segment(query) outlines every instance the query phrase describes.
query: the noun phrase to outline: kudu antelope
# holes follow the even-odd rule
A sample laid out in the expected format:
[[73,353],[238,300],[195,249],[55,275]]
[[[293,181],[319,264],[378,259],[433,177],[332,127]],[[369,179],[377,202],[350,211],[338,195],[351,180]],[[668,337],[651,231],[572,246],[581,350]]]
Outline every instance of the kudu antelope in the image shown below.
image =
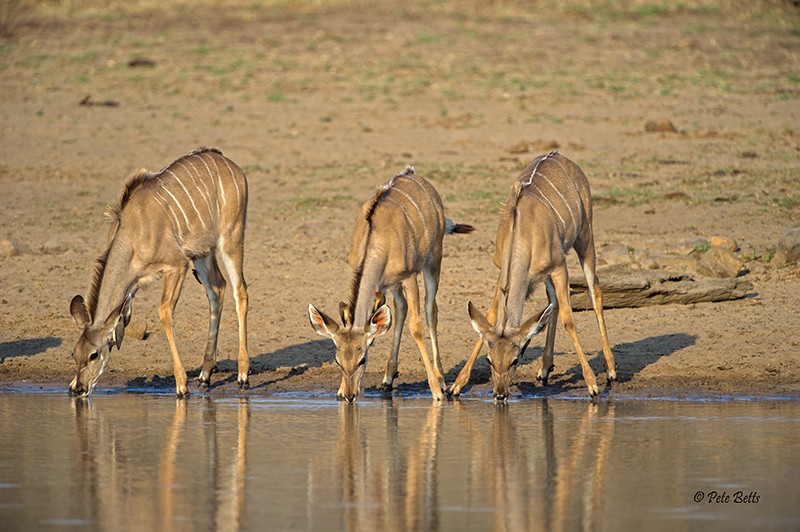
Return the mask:
[[[492,373],[494,398],[502,401],[507,398],[519,359],[531,339],[547,325],[546,343],[537,380],[546,385],[549,373],[553,370],[553,348],[556,324],[560,317],[575,347],[590,396],[594,399],[600,394],[595,375],[589,365],[578,338],[570,302],[566,254],[570,248],[575,249],[585,275],[600,331],[608,381],[616,379],[614,357],[609,345],[603,313],[602,297],[596,273],[596,258],[592,227],[592,202],[589,184],[585,175],[575,163],[555,151],[535,159],[522,171],[505,203],[500,217],[493,260],[500,272],[489,312],[484,316],[469,302],[468,309],[472,325],[480,336],[464,366],[449,391],[453,395],[459,395],[469,378],[472,368],[484,342],[488,345],[488,359]],[[536,282],[544,280],[550,304],[541,314],[523,322],[523,307]]]
[[245,173],[217,149],[200,148],[176,160],[158,172],[139,171],[128,180],[118,203],[107,210],[111,223],[105,251],[97,260],[87,299],[77,294],[71,301],[70,312],[81,331],[73,352],[78,371],[70,386],[70,391],[77,395],[89,395],[108,364],[112,346],[120,348],[131,311],[131,301],[139,287],[159,276],[163,276],[163,290],[159,311],[160,320],[165,331],[173,361],[177,396],[188,394],[186,373],[180,359],[173,331],[173,313],[181,292],[186,273],[192,263],[196,279],[204,286],[209,301],[210,319],[207,346],[199,379],[201,385],[208,385],[215,362],[220,317],[226,284],[217,262],[219,256],[232,286],[239,326],[238,382],[241,387],[248,384],[249,363],[246,334],[248,295],[242,268],[248,191]]
[[[397,375],[399,349],[406,313],[410,313],[410,328],[412,336],[420,351],[434,399],[441,400],[445,389],[437,336],[438,308],[435,300],[439,282],[444,234],[472,232],[472,226],[454,223],[445,217],[442,201],[434,187],[408,167],[380,188],[363,206],[356,219],[348,258],[353,274],[349,301],[340,303],[341,325],[312,305],[308,307],[309,320],[316,333],[333,339],[337,349],[335,360],[344,374],[337,395],[352,403],[360,392],[369,348],[376,337],[386,332],[391,324],[392,316],[383,296],[384,289],[391,290],[394,301],[395,328],[392,348],[382,385],[385,390],[390,390]],[[432,345],[433,364],[428,356],[419,310],[419,292],[417,277],[420,272],[424,276],[426,317]]]

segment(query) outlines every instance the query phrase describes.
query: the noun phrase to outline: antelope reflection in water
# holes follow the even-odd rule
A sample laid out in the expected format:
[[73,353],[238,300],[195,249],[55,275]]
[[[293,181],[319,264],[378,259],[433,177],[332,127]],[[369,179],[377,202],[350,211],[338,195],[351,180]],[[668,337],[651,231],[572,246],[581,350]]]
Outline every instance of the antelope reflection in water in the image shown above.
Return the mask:
[[[130,428],[126,420],[130,413],[121,415],[118,411],[106,413],[90,399],[82,398],[73,399],[78,444],[83,460],[76,463],[80,470],[74,473],[82,478],[84,514],[93,522],[109,529],[172,529],[176,524],[197,522],[202,527],[210,525],[216,530],[241,530],[245,513],[245,486],[247,458],[247,440],[250,411],[248,398],[239,398],[236,412],[237,430],[235,446],[217,431],[217,406],[213,400],[202,401],[202,425],[187,420],[199,401],[193,401],[191,407],[186,401],[176,400],[175,411],[162,445],[152,445],[146,439],[149,435]],[[183,443],[195,437],[198,425],[202,433],[202,442],[208,450],[203,453],[181,454]],[[158,462],[154,463],[150,450],[156,451],[161,446]],[[208,457],[205,463],[196,463],[198,455]],[[231,456],[227,449],[236,449]],[[215,496],[209,502],[208,493]]]
[[[336,452],[336,459],[339,469],[342,502],[344,506],[343,524],[348,530],[381,529],[427,530],[440,528],[437,459],[439,447],[442,407],[434,404],[429,407],[422,425],[404,434],[413,433],[417,438],[409,442],[400,442],[398,408],[391,400],[384,406],[385,439],[369,433],[362,419],[358,404],[341,404],[340,421]],[[376,418],[370,411],[368,419]]]
[[614,427],[614,404],[589,404],[575,431],[571,419],[554,420],[554,414],[545,399],[540,403],[541,430],[531,434],[520,434],[515,420],[518,415],[528,415],[509,405],[498,403],[493,413],[489,430],[481,429],[480,422],[472,418],[473,407],[454,403],[464,433],[478,436],[469,444],[470,464],[466,482],[470,506],[491,508],[493,530],[506,531],[563,530],[593,527],[601,510],[604,474]]

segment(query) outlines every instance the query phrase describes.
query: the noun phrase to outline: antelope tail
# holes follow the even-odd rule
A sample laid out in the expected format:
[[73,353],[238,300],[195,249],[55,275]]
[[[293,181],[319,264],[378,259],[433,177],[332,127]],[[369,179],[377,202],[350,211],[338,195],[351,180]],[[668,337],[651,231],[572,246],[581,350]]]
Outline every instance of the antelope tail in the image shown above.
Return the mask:
[[457,224],[447,217],[446,222],[445,234],[465,234],[472,233],[476,229],[472,226],[467,224]]

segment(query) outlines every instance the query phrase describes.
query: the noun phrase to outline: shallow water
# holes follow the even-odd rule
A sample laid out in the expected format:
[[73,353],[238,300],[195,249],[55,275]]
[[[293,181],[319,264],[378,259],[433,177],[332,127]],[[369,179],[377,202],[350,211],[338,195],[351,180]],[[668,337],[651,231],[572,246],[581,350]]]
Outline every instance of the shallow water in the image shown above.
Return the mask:
[[434,529],[463,530],[578,530],[800,529],[800,401],[729,401],[695,402],[652,400],[603,401],[522,399],[501,407],[488,400],[461,400],[438,405],[420,399],[364,399],[351,406],[321,397],[191,399],[180,402],[169,396],[122,393],[83,400],[55,394],[0,394],[0,521],[4,530],[63,529],[141,530]]

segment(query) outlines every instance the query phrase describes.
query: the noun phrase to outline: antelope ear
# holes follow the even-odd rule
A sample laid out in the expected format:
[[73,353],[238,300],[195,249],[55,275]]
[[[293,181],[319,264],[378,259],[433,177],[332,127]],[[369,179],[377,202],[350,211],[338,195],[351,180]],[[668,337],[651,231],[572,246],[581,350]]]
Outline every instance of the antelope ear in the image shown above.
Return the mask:
[[129,294],[125,299],[122,306],[120,310],[120,315],[126,328],[130,322],[132,311],[132,304],[133,294]]
[[532,317],[521,326],[520,333],[526,343],[534,336],[540,333],[547,324],[553,309],[553,305],[552,302],[549,306],[542,310],[542,312],[537,316]]
[[483,314],[469,301],[468,304],[468,311],[473,329],[480,335],[484,336],[491,328],[490,324]]
[[383,292],[376,292],[375,294],[375,298],[373,306],[373,313],[377,311],[380,307],[384,305],[386,301],[386,298]]
[[75,323],[79,328],[83,328],[86,324],[90,322],[90,318],[84,299],[81,295],[75,295],[71,301],[70,306],[70,313]]
[[387,305],[383,304],[374,312],[370,319],[367,332],[370,340],[385,333],[389,328],[391,324],[391,313],[390,309]]
[[308,312],[309,320],[314,330],[319,334],[333,339],[339,329],[339,325],[332,319],[317,309],[313,305],[309,305]]
[[345,327],[352,325],[352,315],[350,311],[350,308],[348,304],[344,302],[340,302],[339,306],[339,310],[340,316],[342,322]]

